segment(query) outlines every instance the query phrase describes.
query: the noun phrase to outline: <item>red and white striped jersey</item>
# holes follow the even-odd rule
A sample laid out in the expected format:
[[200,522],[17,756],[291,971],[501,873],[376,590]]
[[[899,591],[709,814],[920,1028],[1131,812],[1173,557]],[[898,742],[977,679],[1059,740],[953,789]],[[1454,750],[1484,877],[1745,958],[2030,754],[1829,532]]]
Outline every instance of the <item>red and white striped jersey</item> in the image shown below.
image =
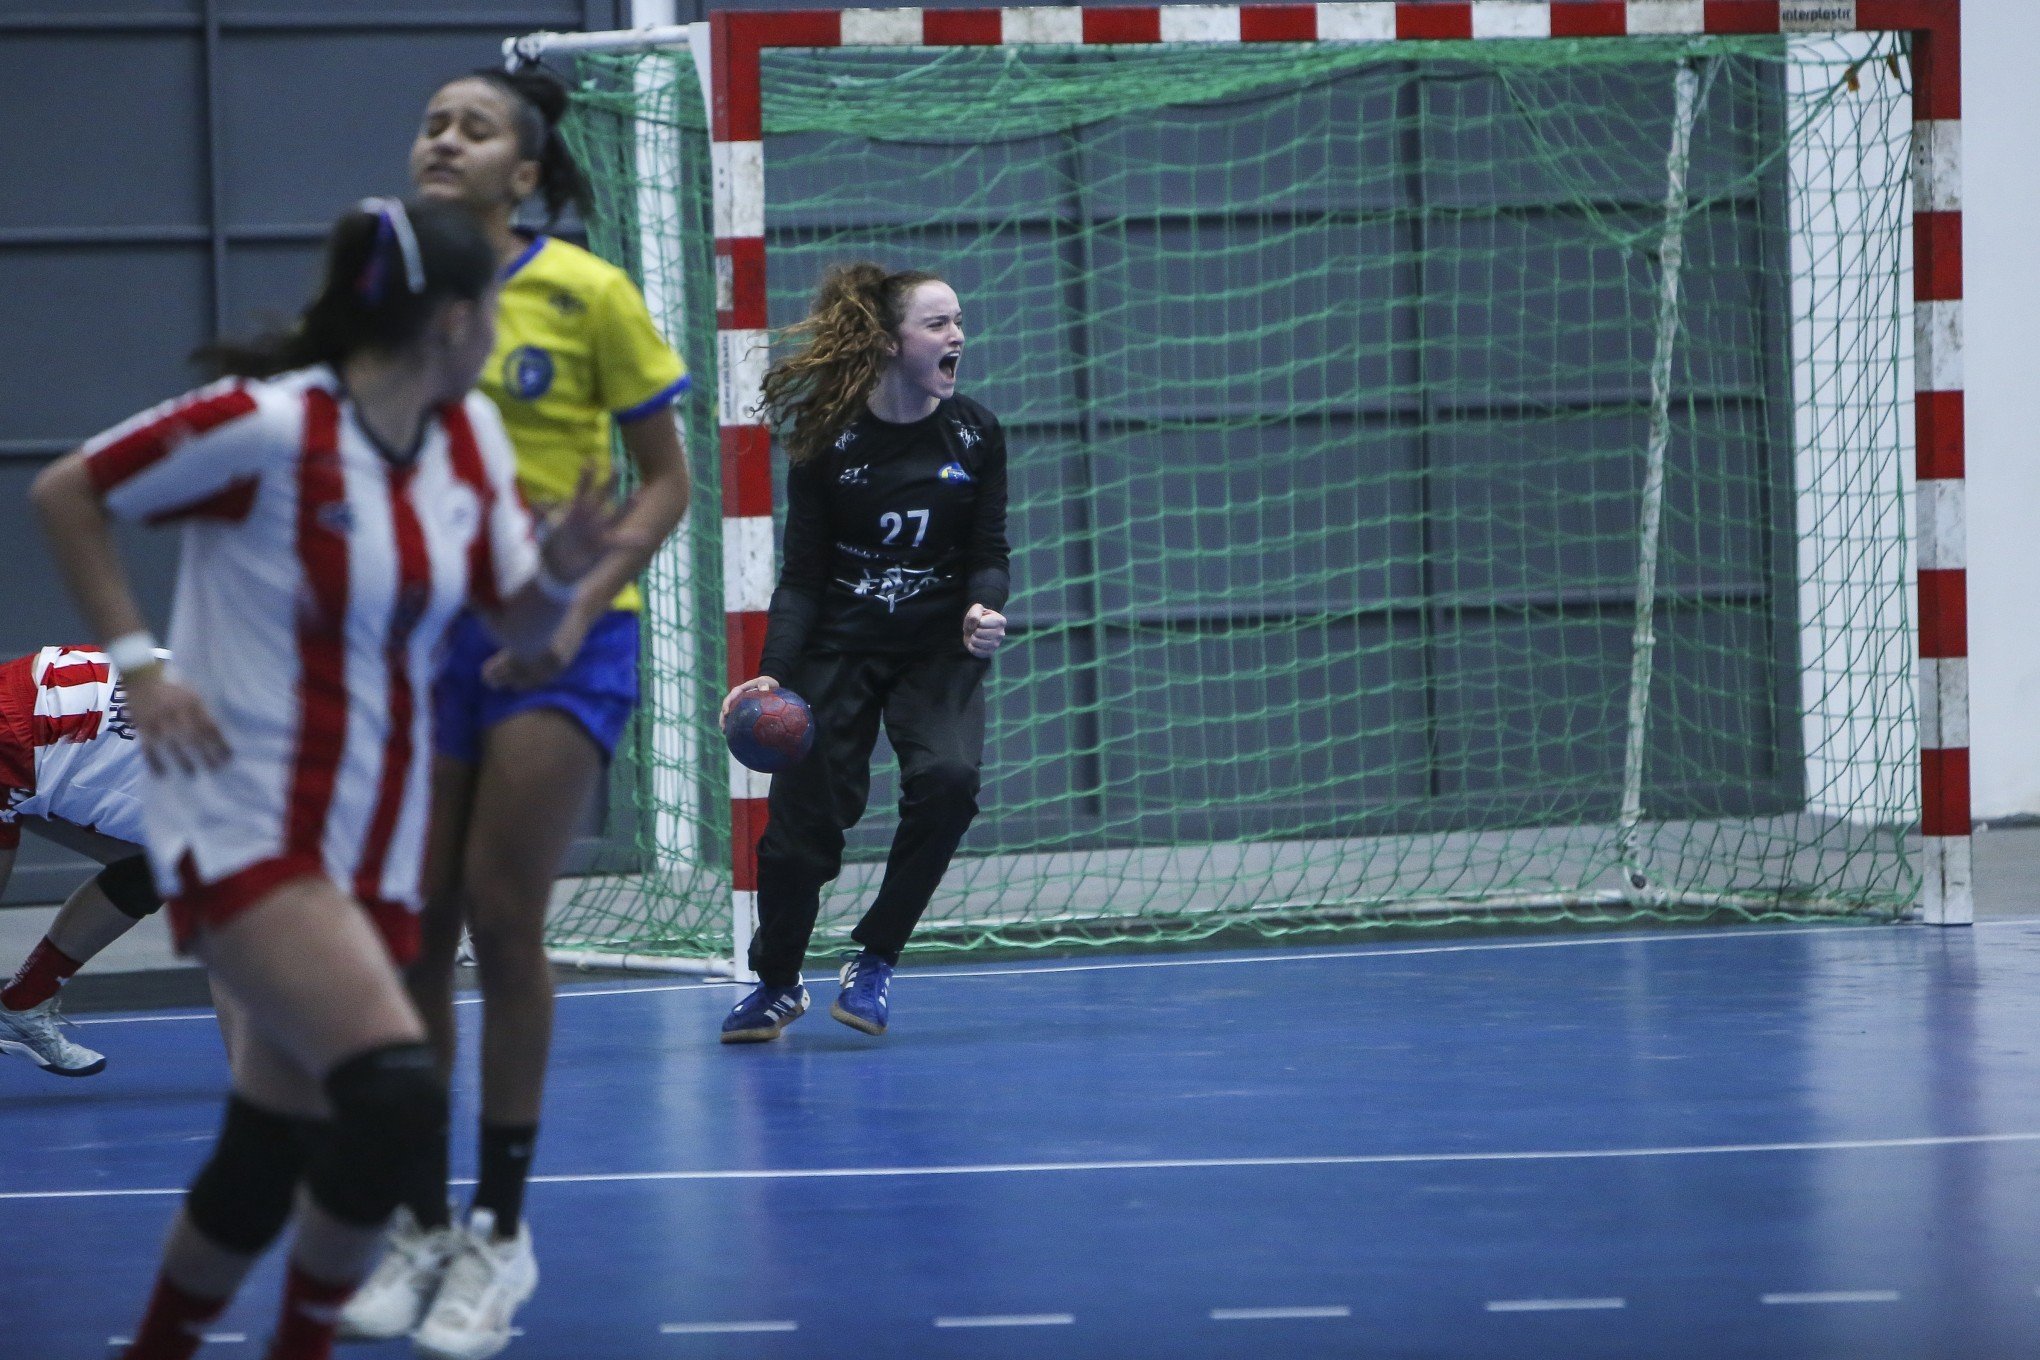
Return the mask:
[[145,765],[132,727],[126,721],[118,673],[105,653],[85,647],[52,646],[0,664],[0,849],[19,844],[19,817],[32,816],[73,824],[128,843],[142,843],[141,773]]
[[368,438],[336,373],[322,365],[268,380],[217,383],[137,416],[85,445],[87,472],[115,516],[184,526],[170,635],[173,672],[203,698],[232,751],[220,769],[145,775],[147,842],[159,887],[169,896],[203,887],[254,895],[285,878],[320,871],[364,903],[417,910],[428,799],[430,689],[443,632],[463,605],[491,608],[529,582],[539,564],[531,523],[515,491],[513,452],[489,400],[474,393],[433,413],[413,459],[392,461]]

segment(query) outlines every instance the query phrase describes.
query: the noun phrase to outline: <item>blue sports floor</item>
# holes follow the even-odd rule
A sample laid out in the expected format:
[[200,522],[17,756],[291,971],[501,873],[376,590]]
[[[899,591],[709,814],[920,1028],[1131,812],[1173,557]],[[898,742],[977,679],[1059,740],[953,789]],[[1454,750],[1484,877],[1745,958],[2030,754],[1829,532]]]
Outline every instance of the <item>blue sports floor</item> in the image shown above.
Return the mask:
[[[832,984],[815,983],[816,1008],[775,1045],[726,1049],[713,1041],[728,985],[656,982],[570,987],[562,996],[546,1127],[530,1202],[543,1278],[511,1357],[1584,1357],[2002,1357],[2040,1352],[2040,921],[2001,921],[1966,930],[1859,926],[1385,941],[1316,948],[908,969],[895,987],[893,1033],[873,1041],[827,1019]],[[0,1357],[99,1360],[136,1319],[175,1195],[214,1136],[224,1073],[210,1017],[174,1013],[86,1016],[79,1037],[111,1055],[104,1076],[63,1082],[13,1060],[0,1065]],[[224,1321],[208,1355],[257,1357],[277,1295],[271,1260]],[[456,1170],[471,1162],[472,1081],[458,1093]],[[398,1343],[347,1351],[366,1360],[410,1353]]]

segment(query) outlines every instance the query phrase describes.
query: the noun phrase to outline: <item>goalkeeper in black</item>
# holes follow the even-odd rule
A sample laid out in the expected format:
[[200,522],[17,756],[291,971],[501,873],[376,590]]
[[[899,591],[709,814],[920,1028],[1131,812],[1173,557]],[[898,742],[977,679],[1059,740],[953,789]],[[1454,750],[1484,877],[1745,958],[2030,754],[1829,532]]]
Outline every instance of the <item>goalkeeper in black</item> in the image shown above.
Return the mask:
[[1004,638],[1009,587],[1006,453],[1002,431],[992,413],[955,390],[964,341],[960,305],[951,287],[932,275],[859,263],[829,270],[805,320],[791,330],[798,349],[772,365],[763,384],[763,411],[790,451],[783,560],[771,605],[759,674],[730,692],[722,714],[743,694],[783,685],[808,700],[817,729],[807,759],[772,778],[767,827],[758,844],[758,926],[748,958],[761,983],[722,1022],[724,1043],[775,1039],[809,1004],[800,976],[824,886],[840,872],[845,833],[866,810],[873,752],[881,720],[901,764],[901,814],[880,889],[852,935],[862,951],[843,967],[833,1018],[874,1036],[887,1028],[891,973],[976,811],[985,732],[984,684],[990,657]]

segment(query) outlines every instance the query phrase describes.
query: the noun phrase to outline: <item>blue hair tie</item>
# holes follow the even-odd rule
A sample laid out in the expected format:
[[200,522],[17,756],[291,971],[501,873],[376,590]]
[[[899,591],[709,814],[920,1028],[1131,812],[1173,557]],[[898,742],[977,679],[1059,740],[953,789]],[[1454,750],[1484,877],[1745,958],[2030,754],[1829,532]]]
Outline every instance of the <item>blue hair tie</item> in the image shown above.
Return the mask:
[[373,214],[377,220],[376,233],[366,262],[356,282],[356,291],[369,306],[380,306],[385,294],[390,271],[389,246],[394,242],[402,259],[406,288],[413,296],[422,295],[425,285],[422,256],[415,233],[402,200],[393,198],[371,198],[361,201],[360,210]]

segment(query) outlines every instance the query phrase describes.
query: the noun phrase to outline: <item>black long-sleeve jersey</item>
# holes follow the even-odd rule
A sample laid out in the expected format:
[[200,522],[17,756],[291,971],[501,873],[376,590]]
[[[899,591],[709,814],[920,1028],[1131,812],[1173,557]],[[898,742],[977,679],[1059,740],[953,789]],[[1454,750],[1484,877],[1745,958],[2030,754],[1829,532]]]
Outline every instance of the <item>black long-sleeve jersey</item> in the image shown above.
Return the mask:
[[909,424],[888,423],[864,411],[822,455],[789,469],[782,569],[770,606],[761,673],[782,682],[805,651],[905,654],[963,649],[962,618],[972,603],[1003,611],[1010,589],[1007,513],[1007,453],[1002,428],[989,410],[960,394],[942,401],[930,416]]

